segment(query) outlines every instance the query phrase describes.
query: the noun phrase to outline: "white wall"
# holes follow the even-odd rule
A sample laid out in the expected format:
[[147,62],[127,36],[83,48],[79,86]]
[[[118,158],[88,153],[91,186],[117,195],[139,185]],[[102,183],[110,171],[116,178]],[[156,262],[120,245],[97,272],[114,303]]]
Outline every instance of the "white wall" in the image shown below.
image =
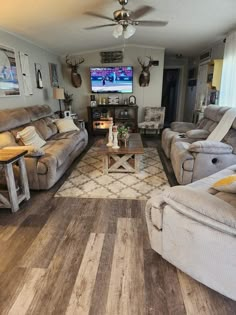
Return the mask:
[[[132,94],[136,96],[137,104],[139,107],[139,120],[142,120],[143,116],[143,106],[161,106],[163,73],[164,61],[164,49],[160,48],[160,49],[147,48],[138,46],[127,46],[124,51],[124,59],[122,64],[101,64],[100,59],[100,52],[98,51],[79,55],[85,58],[85,62],[80,67],[80,72],[83,81],[81,88],[74,88],[70,81],[70,71],[65,64],[65,58],[63,58],[63,70],[65,90],[74,95],[74,100],[72,106],[73,111],[79,114],[80,117],[87,120],[87,107],[90,103],[90,98],[91,92],[89,66],[94,66],[124,65],[130,65],[134,67],[134,77],[133,92]],[[147,87],[140,87],[138,81],[141,70],[141,68],[137,60],[137,57],[145,58],[145,56],[151,56],[155,60],[159,60],[159,66],[153,67],[150,68],[151,76],[150,85]],[[125,94],[125,95],[118,94],[121,100],[129,97],[130,95]],[[122,48],[117,48],[111,50],[119,50]],[[76,59],[76,56],[72,57]],[[100,94],[96,97],[98,98]]]
[[[50,82],[49,70],[48,63],[54,63],[58,64],[59,83],[62,84],[62,78],[60,61],[59,57],[35,45],[16,36],[0,30],[0,44],[14,49],[16,55],[17,71],[20,88],[21,96],[14,96],[0,97],[0,109],[9,108],[21,107],[25,106],[46,104],[51,105],[53,110],[58,110],[59,106],[57,101],[52,99],[52,88]],[[19,51],[26,53],[29,57],[30,69],[31,77],[33,88],[33,95],[29,96],[24,96],[22,81],[22,77],[19,60]],[[36,83],[34,63],[39,63],[42,67],[42,74],[44,89],[41,90],[36,88]]]

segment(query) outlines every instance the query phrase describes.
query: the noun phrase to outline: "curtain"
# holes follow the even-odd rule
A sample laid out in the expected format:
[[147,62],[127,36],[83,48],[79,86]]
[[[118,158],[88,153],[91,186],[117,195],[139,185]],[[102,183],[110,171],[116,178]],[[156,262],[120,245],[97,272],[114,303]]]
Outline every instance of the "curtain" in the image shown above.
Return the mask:
[[221,83],[221,87],[219,105],[222,106],[227,106],[236,108],[236,31],[233,32],[227,36],[226,41],[224,55],[223,66]]

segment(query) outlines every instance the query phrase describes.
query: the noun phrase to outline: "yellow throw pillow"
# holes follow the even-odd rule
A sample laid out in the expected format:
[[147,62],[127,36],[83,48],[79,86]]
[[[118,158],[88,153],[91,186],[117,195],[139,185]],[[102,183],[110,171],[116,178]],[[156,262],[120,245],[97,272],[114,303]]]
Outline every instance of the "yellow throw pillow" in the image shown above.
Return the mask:
[[65,118],[63,119],[59,119],[55,121],[55,125],[56,124],[60,134],[61,133],[77,130],[78,132],[80,129],[74,124],[73,119]]
[[17,138],[20,138],[26,147],[27,146],[33,146],[39,148],[40,148],[47,143],[38,135],[34,126],[28,126],[21,131],[17,133]]
[[230,175],[228,176],[223,178],[214,183],[212,187],[217,190],[223,192],[236,193],[236,175]]

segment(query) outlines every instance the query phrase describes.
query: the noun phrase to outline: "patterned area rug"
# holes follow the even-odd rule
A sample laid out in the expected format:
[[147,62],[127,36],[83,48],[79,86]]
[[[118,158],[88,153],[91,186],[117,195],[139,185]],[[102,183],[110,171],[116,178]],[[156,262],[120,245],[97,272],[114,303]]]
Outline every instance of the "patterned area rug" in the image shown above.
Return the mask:
[[140,160],[140,173],[136,174],[120,173],[111,173],[108,175],[103,175],[103,156],[97,154],[96,150],[92,147],[80,161],[70,176],[65,182],[56,194],[55,197],[68,197],[91,198],[127,199],[148,199],[157,191],[164,190],[169,184],[156,149],[154,148],[145,148]]

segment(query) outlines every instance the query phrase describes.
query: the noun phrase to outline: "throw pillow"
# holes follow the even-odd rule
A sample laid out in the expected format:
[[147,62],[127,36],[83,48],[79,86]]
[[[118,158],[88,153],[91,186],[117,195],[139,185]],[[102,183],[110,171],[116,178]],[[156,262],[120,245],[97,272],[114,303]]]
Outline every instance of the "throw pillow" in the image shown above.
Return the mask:
[[47,143],[40,137],[36,131],[35,127],[31,126],[28,126],[21,131],[17,133],[17,138],[20,138],[24,144],[24,145],[29,146],[33,146],[39,148],[40,148]]
[[14,137],[11,133],[7,131],[7,132],[0,133],[0,148],[2,148],[9,145],[13,146],[17,146],[17,144]]
[[17,152],[21,152],[22,150],[26,150],[29,152],[25,155],[27,156],[34,157],[39,157],[44,155],[45,154],[43,150],[43,149],[32,146],[16,146],[10,147],[11,146],[7,147],[4,147],[3,150],[9,150],[13,151],[17,153]]
[[76,130],[79,131],[81,130],[74,124],[73,119],[63,118],[65,119],[59,119],[55,121],[55,123],[59,131],[59,133],[62,133]]
[[212,185],[213,188],[219,191],[223,192],[236,193],[236,175],[229,175],[219,180]]

